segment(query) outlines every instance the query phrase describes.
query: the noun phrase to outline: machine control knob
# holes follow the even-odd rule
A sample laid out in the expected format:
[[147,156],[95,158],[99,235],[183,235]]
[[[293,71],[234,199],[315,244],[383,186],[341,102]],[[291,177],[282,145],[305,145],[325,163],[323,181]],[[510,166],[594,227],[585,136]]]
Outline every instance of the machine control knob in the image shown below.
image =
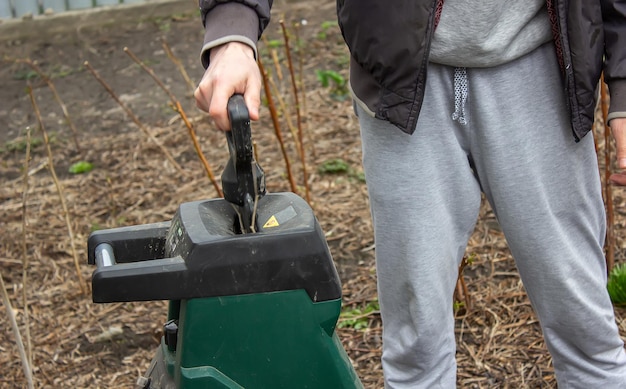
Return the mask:
[[164,326],[164,336],[165,344],[167,345],[170,352],[174,352],[176,350],[177,344],[178,326],[175,320],[169,320]]

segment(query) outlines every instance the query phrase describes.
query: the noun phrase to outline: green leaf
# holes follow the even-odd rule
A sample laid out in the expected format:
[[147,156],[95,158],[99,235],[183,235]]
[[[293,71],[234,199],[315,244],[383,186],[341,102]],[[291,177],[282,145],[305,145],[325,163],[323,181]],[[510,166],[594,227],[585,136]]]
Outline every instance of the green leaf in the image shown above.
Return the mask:
[[349,165],[342,159],[331,159],[324,162],[318,167],[318,171],[322,174],[335,174],[346,173],[349,169]]
[[273,48],[277,48],[282,46],[283,45],[283,41],[276,39],[274,40],[269,40],[267,43],[269,47]]
[[93,168],[94,167],[92,163],[84,161],[80,161],[71,165],[69,169],[69,173],[74,174],[81,174],[90,172]]
[[38,73],[32,70],[26,70],[22,71],[18,71],[13,75],[13,79],[18,80],[30,80],[39,77]]
[[340,315],[340,319],[337,325],[338,328],[352,328],[356,330],[360,330],[368,328],[373,317],[380,313],[379,301],[376,298],[375,300],[369,301],[364,306],[342,311]]
[[611,300],[614,304],[619,305],[626,305],[626,264],[622,264],[614,267],[609,276],[607,287]]

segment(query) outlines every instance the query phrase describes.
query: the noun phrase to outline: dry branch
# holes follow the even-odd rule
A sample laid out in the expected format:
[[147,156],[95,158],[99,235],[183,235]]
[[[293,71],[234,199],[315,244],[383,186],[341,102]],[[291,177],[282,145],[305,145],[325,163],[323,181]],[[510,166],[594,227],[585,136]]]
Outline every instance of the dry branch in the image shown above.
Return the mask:
[[27,348],[26,348],[29,365],[32,366],[32,345],[30,333],[29,313],[29,309],[27,297],[28,273],[28,261],[26,228],[27,224],[26,219],[26,208],[29,186],[29,174],[28,174],[31,155],[31,130],[29,126],[26,135],[26,147],[23,178],[22,212],[22,285],[23,283],[22,292],[22,301],[24,313],[24,324]]
[[457,284],[455,292],[455,299],[458,301],[463,301],[465,305],[465,310],[467,314],[472,306],[471,296],[464,278],[464,274],[463,274],[465,267],[469,264],[470,260],[467,256],[464,256],[459,267],[458,271],[458,275]]
[[63,114],[71,130],[76,149],[79,154],[81,150],[78,140],[78,131],[75,126],[70,116],[67,108],[57,91],[55,86],[50,77],[41,70],[37,63],[29,59],[19,59],[14,62],[26,64],[31,67],[48,86],[58,104],[59,104],[63,112]]
[[162,45],[168,57],[175,65],[181,74],[187,85],[190,93],[192,96],[195,88],[194,84],[190,78],[183,65],[179,58],[174,55],[167,41],[163,37],[162,41]]
[[189,134],[191,138],[196,152],[201,161],[209,179],[211,182],[219,197],[223,197],[223,193],[219,186],[214,174],[210,166],[201,149],[199,142],[192,124],[188,119],[185,113],[180,104],[177,100],[175,103],[175,108],[181,117],[187,128]]
[[280,129],[280,125],[276,109],[271,93],[268,80],[268,76],[263,66],[262,61],[258,61],[259,68],[261,72],[266,96],[275,132],[285,163],[288,178],[292,192],[298,193],[294,178],[291,170],[291,166],[289,158]]
[[287,127],[292,135],[292,138],[295,144],[298,155],[300,157],[301,148],[300,147],[296,128],[293,124],[289,110],[283,98],[281,93],[272,76],[268,74],[268,81],[272,89],[273,94],[276,98],[279,106],[284,115],[286,122]]
[[73,230],[68,209],[65,201],[65,197],[62,186],[57,176],[54,165],[52,151],[50,146],[48,134],[44,126],[40,111],[35,99],[32,89],[29,84],[28,91],[30,98],[40,129],[42,133],[47,154],[48,160],[48,167],[56,188],[62,206],[67,229],[70,241],[70,244],[76,272],[81,292],[83,294],[87,293],[87,288],[84,279],[80,270],[79,262],[76,247]]
[[173,93],[169,90],[151,68],[149,67],[142,61],[129,49],[125,46],[124,52],[145,71],[146,71],[162,90],[164,90],[169,97],[176,111],[180,116],[187,128],[193,143],[195,150],[203,165],[205,170],[219,197],[223,197],[223,194],[216,179],[212,169],[205,157],[202,151],[194,129],[180,103]]
[[18,325],[14,314],[4,282],[2,273],[0,270],[0,287],[2,294],[4,304],[7,311],[7,316],[10,322],[16,341],[25,376],[27,380],[28,389],[34,388],[33,382],[32,369],[25,351]]
[[[280,90],[273,77],[268,72],[268,81],[272,89],[273,96],[275,96],[281,111],[286,121],[287,126],[292,136],[299,158],[301,150],[296,128],[293,124],[290,111],[283,98]],[[272,63],[276,72],[276,76],[279,82],[283,80],[283,78],[280,61],[278,57],[276,49],[270,49],[270,55],[272,59]],[[263,39],[266,46],[270,46],[265,37]]]
[[[300,85],[300,88],[304,91],[301,96],[302,97],[301,110],[303,118],[306,118],[308,113],[307,104],[307,98],[304,88],[305,88],[304,75],[304,58],[300,49],[301,48],[300,33],[300,23],[295,23],[294,30],[296,41],[296,51],[295,51],[298,56],[298,81]],[[317,155],[315,148],[315,144],[309,140],[309,146],[313,158],[316,159]],[[308,138],[308,131],[306,134]]]
[[171,154],[161,143],[157,138],[155,138],[141,122],[138,118],[119,98],[108,84],[100,76],[96,70],[90,65],[88,61],[85,61],[84,64],[94,77],[104,88],[139,128],[161,151],[172,165],[181,175],[185,175],[185,173],[181,166],[177,163]]
[[292,84],[292,89],[295,105],[297,121],[298,139],[298,143],[300,150],[300,155],[303,173],[303,178],[305,190],[305,196],[308,203],[311,203],[309,186],[308,181],[308,174],[306,164],[306,159],[304,149],[303,140],[301,111],[296,80],[289,42],[289,38],[286,30],[284,21],[282,19],[280,23],[285,44],[285,50],[287,58],[290,77]]

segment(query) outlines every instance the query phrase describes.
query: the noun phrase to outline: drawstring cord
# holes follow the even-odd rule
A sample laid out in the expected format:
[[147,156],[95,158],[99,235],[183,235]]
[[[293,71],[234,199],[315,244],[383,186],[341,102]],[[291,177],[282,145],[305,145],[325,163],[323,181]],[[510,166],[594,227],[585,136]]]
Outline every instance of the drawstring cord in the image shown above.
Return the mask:
[[454,100],[455,110],[452,116],[452,120],[457,122],[462,125],[467,125],[466,111],[465,107],[468,96],[468,86],[467,69],[463,67],[458,67],[454,69]]

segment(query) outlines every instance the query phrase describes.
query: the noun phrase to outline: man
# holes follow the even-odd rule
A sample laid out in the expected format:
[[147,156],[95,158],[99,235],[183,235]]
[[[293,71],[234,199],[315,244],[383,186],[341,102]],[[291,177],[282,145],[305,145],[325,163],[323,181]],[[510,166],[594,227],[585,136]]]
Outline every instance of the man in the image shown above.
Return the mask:
[[[606,272],[603,250],[605,218],[591,129],[599,75],[603,69],[611,93],[610,124],[616,141],[618,168],[626,170],[626,5],[623,1],[565,0],[438,0],[337,0],[339,24],[351,54],[350,83],[361,128],[364,165],[375,231],[378,285],[383,323],[383,366],[386,388],[455,388],[455,346],[452,298],[459,264],[478,215],[481,192],[485,194],[498,218],[541,326],[561,388],[626,388],[626,357],[606,288]],[[258,119],[261,80],[255,61],[255,43],[268,22],[271,1],[244,0],[224,3],[211,0],[199,1],[206,26],[203,62],[208,68],[195,94],[198,106],[210,114],[218,128],[228,130],[227,100],[233,93],[243,93],[253,121]],[[618,173],[611,178],[615,184],[626,185],[626,174]]]

